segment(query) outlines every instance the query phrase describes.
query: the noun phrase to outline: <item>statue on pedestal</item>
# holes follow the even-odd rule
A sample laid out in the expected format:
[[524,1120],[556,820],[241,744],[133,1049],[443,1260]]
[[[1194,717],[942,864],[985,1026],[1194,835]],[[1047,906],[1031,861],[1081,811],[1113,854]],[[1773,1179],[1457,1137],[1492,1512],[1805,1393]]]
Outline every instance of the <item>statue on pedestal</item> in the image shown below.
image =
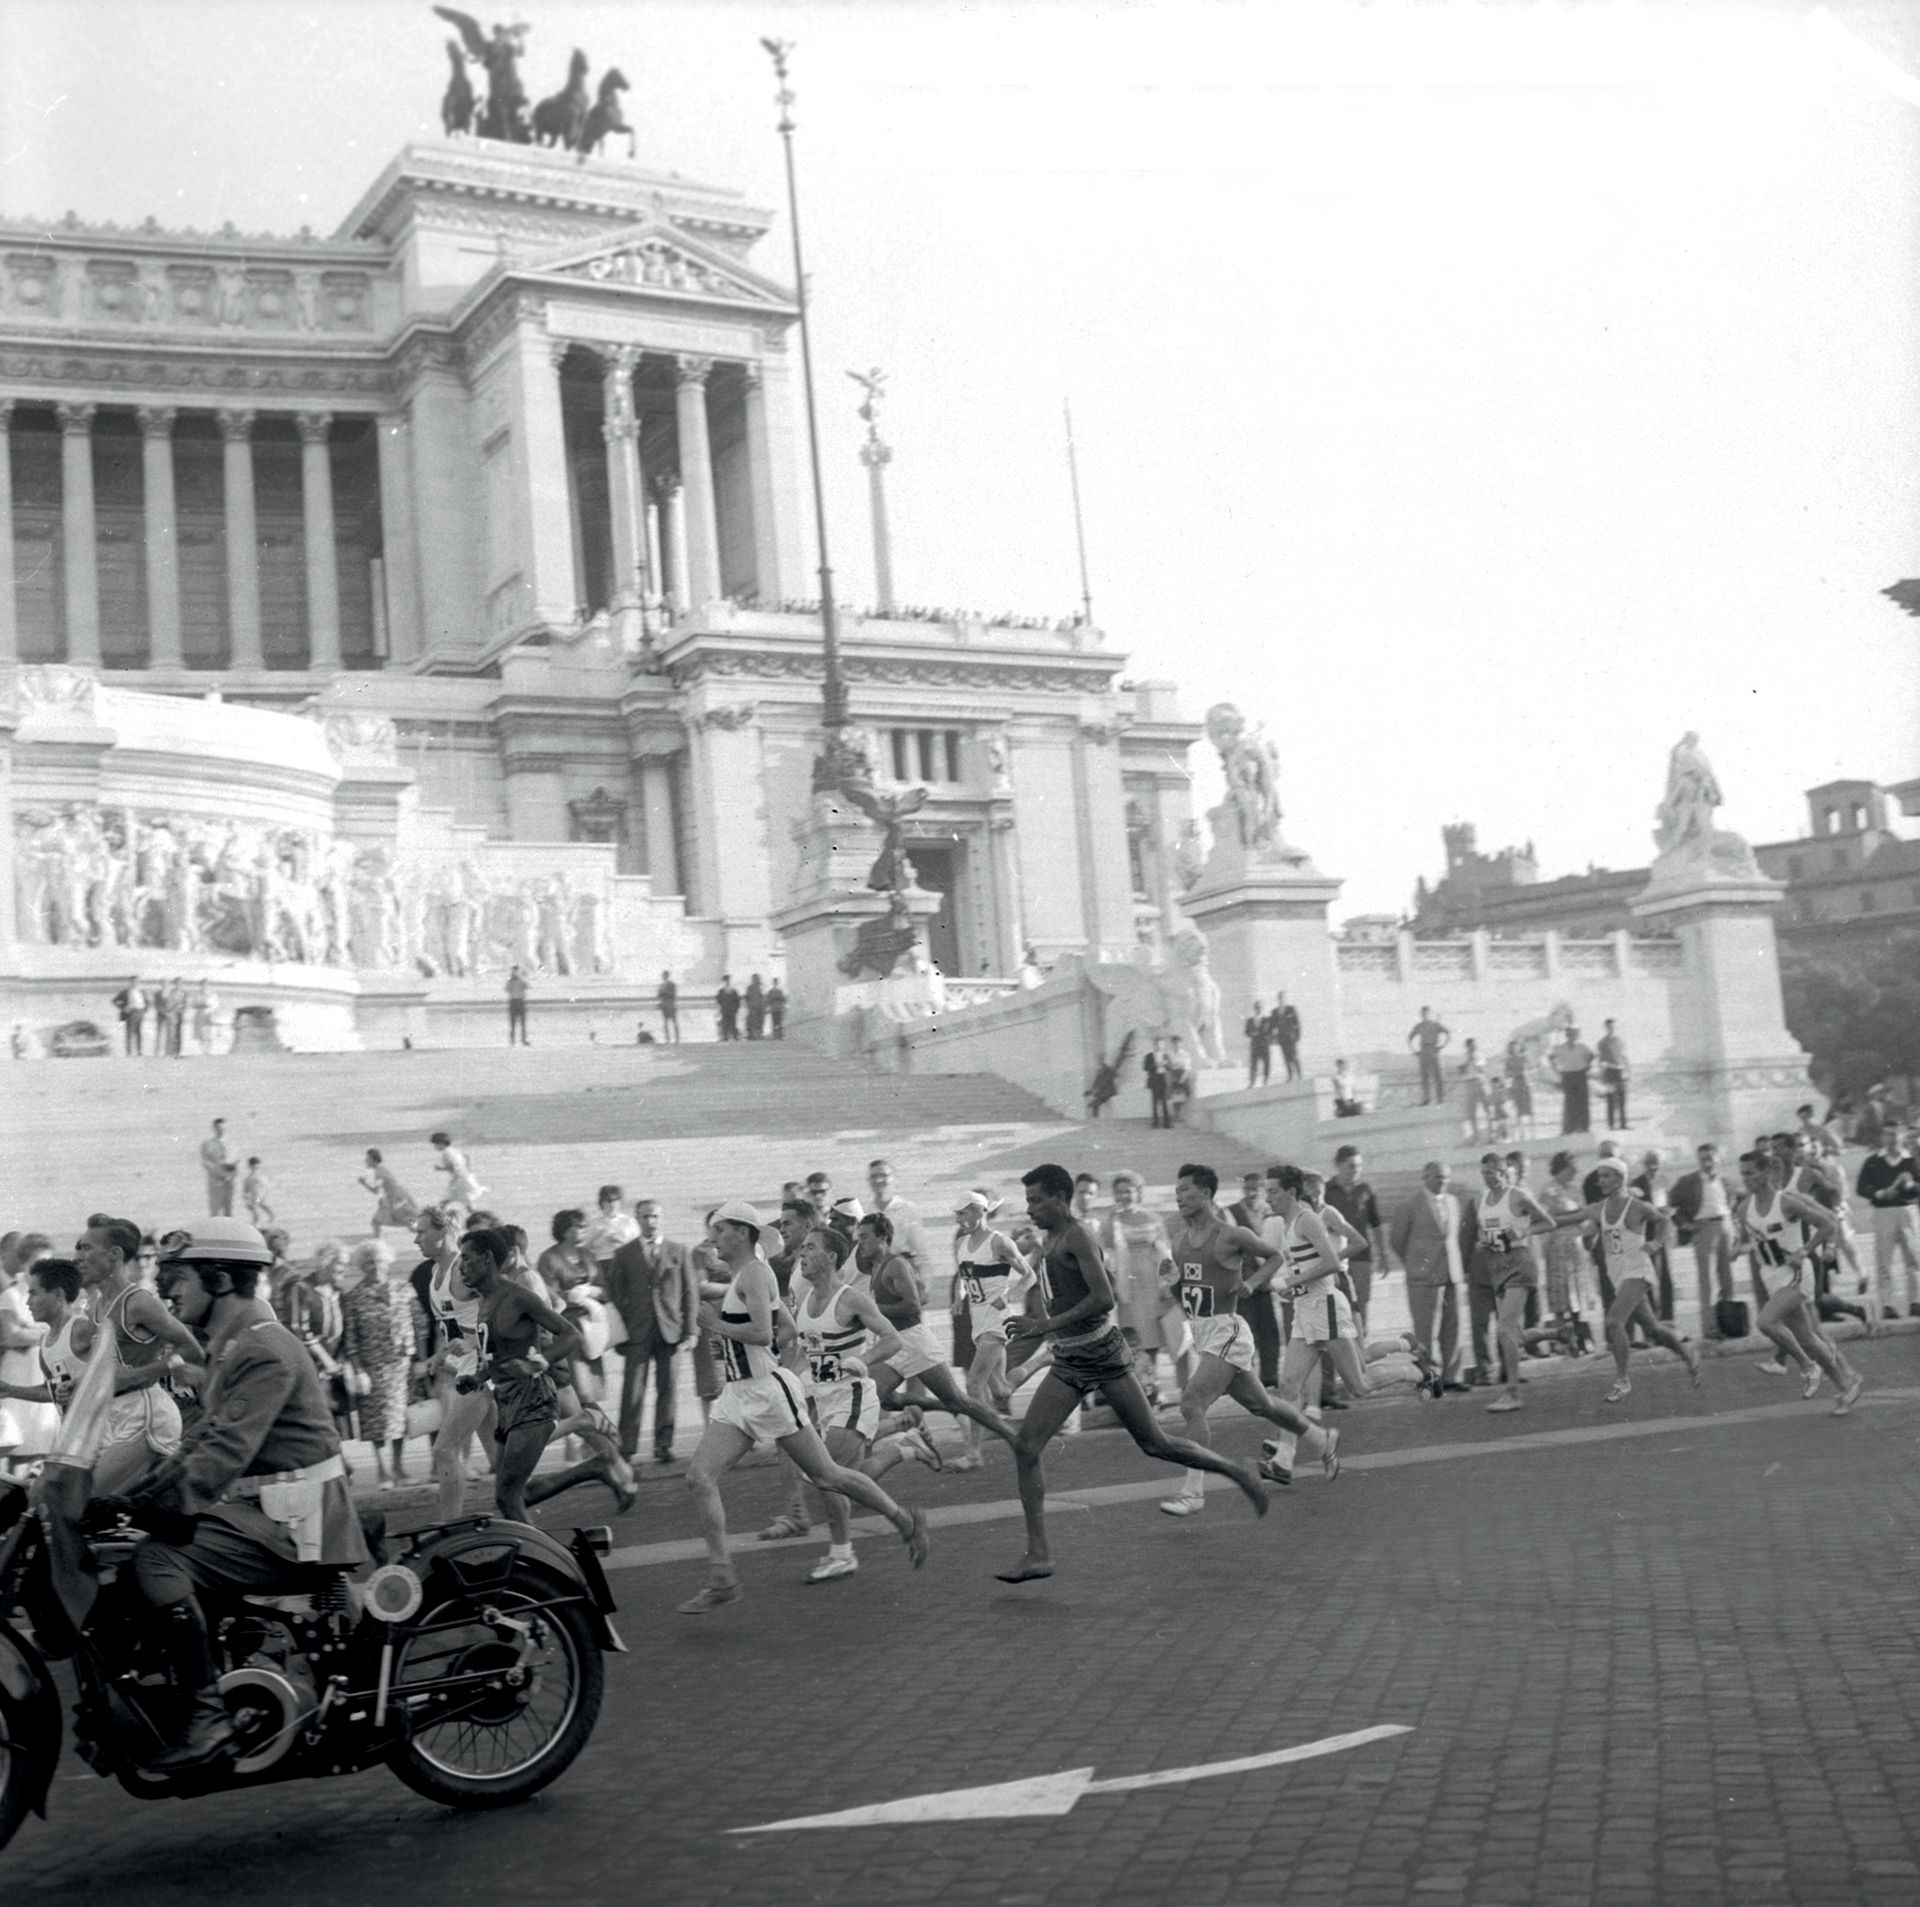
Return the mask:
[[1277,751],[1259,723],[1250,723],[1235,704],[1223,701],[1208,710],[1205,720],[1208,736],[1220,754],[1231,812],[1242,847],[1255,853],[1281,846]]
[[1670,886],[1693,880],[1757,880],[1763,878],[1748,843],[1738,834],[1715,827],[1715,813],[1725,798],[1696,731],[1688,731],[1670,752],[1666,789],[1655,813],[1654,843],[1659,851],[1651,871],[1650,886]]

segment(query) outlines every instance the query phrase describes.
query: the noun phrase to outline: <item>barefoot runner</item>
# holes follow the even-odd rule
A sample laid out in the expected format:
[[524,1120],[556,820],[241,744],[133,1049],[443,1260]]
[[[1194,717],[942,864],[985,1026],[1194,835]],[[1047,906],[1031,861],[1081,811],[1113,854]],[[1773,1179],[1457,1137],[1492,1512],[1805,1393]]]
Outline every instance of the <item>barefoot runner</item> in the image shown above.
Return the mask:
[[789,1333],[793,1324],[780,1304],[774,1276],[763,1252],[778,1242],[779,1233],[747,1202],[733,1199],[716,1208],[710,1224],[714,1245],[731,1278],[719,1303],[702,1302],[700,1326],[720,1341],[726,1379],[690,1466],[688,1480],[711,1561],[708,1584],[679,1607],[682,1614],[701,1615],[738,1599],[741,1593],[729,1556],[721,1478],[757,1444],[776,1443],[817,1486],[846,1496],[888,1520],[901,1535],[914,1568],[924,1565],[928,1546],[924,1512],[904,1510],[870,1479],[833,1461],[808,1415],[804,1388],[794,1373],[777,1362],[776,1321]]
[[1042,1453],[1088,1392],[1098,1391],[1145,1456],[1230,1477],[1262,1516],[1267,1512],[1266,1493],[1251,1469],[1188,1440],[1168,1436],[1158,1425],[1134,1371],[1133,1356],[1113,1316],[1115,1298],[1098,1246],[1086,1225],[1073,1216],[1074,1181],[1064,1168],[1050,1162],[1023,1175],[1029,1215],[1044,1232],[1044,1252],[1038,1271],[1047,1315],[1009,1320],[1009,1340],[1050,1339],[1053,1359],[1024,1415],[1014,1447],[1028,1548],[1013,1569],[999,1573],[999,1580],[1016,1583],[1048,1577],[1054,1572],[1045,1524]]

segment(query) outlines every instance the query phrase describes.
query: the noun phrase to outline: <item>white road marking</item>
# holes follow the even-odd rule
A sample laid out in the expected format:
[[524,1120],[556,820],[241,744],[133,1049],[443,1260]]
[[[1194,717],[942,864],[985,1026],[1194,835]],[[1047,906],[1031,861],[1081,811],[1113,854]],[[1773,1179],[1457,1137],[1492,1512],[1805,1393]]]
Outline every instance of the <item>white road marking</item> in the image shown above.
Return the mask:
[[[1829,1410],[1797,1401],[1729,1410],[1706,1416],[1620,1422],[1492,1438],[1483,1442],[1431,1444],[1383,1452],[1342,1455],[1342,1475],[1553,1449],[1561,1446],[1633,1440],[1799,1417],[1824,1417]],[[1049,1492],[1048,1515],[1163,1498],[1168,1492],[1168,1472],[1162,1469],[1145,1481]],[[707,1552],[701,1539],[679,1539],[618,1548],[604,1560],[607,1570],[636,1569],[702,1560]],[[927,1507],[929,1527],[940,1528],[1017,1519],[1023,1514],[1017,1498]],[[763,1543],[748,1538],[733,1543],[733,1559],[799,1548],[818,1549],[822,1539],[818,1534]],[[1920,1400],[1920,1386],[1867,1391],[1856,1408],[1888,1407]],[[851,1522],[856,1535],[894,1539],[896,1532],[880,1518],[862,1517]]]
[[1331,1755],[1412,1732],[1410,1725],[1386,1724],[1247,1757],[1095,1782],[1091,1767],[985,1786],[907,1797],[893,1802],[730,1830],[737,1835],[832,1827],[851,1827],[984,1819],[1060,1816],[1069,1813],[1083,1796],[1125,1793],[1258,1770]]

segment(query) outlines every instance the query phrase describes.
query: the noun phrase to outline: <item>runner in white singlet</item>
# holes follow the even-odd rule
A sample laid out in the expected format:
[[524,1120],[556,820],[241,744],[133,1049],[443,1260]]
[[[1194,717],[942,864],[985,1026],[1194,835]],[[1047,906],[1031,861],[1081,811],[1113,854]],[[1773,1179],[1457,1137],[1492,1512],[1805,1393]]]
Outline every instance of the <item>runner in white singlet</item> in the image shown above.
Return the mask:
[[[851,1276],[851,1246],[840,1231],[821,1226],[808,1231],[797,1252],[790,1294],[795,1337],[784,1358],[809,1386],[809,1412],[831,1458],[876,1480],[903,1459],[941,1468],[940,1455],[918,1426],[876,1442],[880,1418],[879,1389],[869,1372],[869,1363],[898,1346],[898,1338],[881,1314],[864,1282]],[[830,1539],[828,1554],[805,1577],[810,1585],[839,1579],[857,1572],[846,1499],[835,1492],[822,1492]]]
[[1770,1271],[1768,1295],[1759,1315],[1758,1327],[1803,1374],[1805,1398],[1816,1396],[1823,1373],[1832,1379],[1840,1395],[1833,1414],[1849,1414],[1865,1381],[1819,1328],[1814,1304],[1811,1241],[1831,1235],[1834,1221],[1815,1202],[1778,1188],[1776,1160],[1755,1151],[1741,1157],[1740,1164],[1746,1195],[1736,1211],[1736,1222],[1754,1257],[1756,1271]]
[[477,1434],[490,1460],[494,1447],[491,1430],[495,1417],[494,1395],[480,1379],[479,1297],[469,1289],[458,1271],[459,1244],[452,1215],[446,1207],[430,1206],[421,1209],[414,1226],[416,1242],[432,1266],[427,1304],[441,1335],[431,1369],[442,1417],[429,1459],[436,1490],[435,1517],[438,1522],[452,1522],[462,1514],[467,1479],[467,1448]]
[[[1196,1356],[1194,1372],[1182,1391],[1181,1406],[1188,1441],[1205,1449],[1211,1446],[1207,1412],[1223,1396],[1296,1437],[1320,1438],[1324,1472],[1330,1480],[1338,1474],[1338,1432],[1316,1428],[1294,1401],[1273,1398],[1260,1381],[1252,1329],[1241,1309],[1242,1303],[1270,1303],[1269,1284],[1285,1257],[1256,1233],[1232,1223],[1217,1207],[1218,1174],[1204,1164],[1181,1165],[1175,1187],[1177,1216],[1167,1227],[1174,1293],[1191,1325]],[[1189,1467],[1179,1492],[1159,1504],[1165,1514],[1185,1517],[1204,1508],[1204,1471]],[[1275,1479],[1290,1483],[1290,1473]]]
[[957,1276],[969,1311],[975,1352],[966,1375],[968,1392],[975,1400],[1004,1412],[1013,1400],[1006,1380],[1008,1316],[1016,1311],[1034,1280],[1032,1271],[1009,1237],[989,1225],[1002,1203],[984,1190],[972,1189],[954,1209],[957,1228],[954,1246]]
[[1659,1210],[1627,1190],[1627,1166],[1618,1158],[1606,1157],[1598,1161],[1594,1169],[1603,1196],[1586,1210],[1585,1228],[1597,1237],[1616,1295],[1605,1321],[1606,1336],[1616,1364],[1616,1378],[1604,1401],[1619,1402],[1631,1393],[1629,1328],[1637,1322],[1645,1335],[1683,1360],[1696,1387],[1701,1380],[1701,1354],[1658,1318],[1652,1295],[1657,1279],[1647,1246],[1665,1234],[1667,1220]]
[[0,1464],[31,1462],[53,1449],[63,1412],[85,1367],[87,1351],[96,1333],[93,1324],[78,1307],[81,1283],[78,1267],[67,1259],[41,1259],[26,1272],[25,1314],[41,1331],[40,1341],[21,1353],[12,1378],[0,1382],[0,1404],[10,1404],[10,1410],[0,1410],[0,1422],[10,1416],[19,1430],[18,1439],[0,1446]]
[[788,1341],[795,1330],[763,1252],[780,1247],[780,1232],[745,1201],[731,1200],[715,1209],[710,1225],[710,1241],[731,1276],[721,1301],[701,1303],[698,1324],[720,1344],[724,1382],[688,1471],[688,1480],[710,1559],[709,1581],[680,1607],[680,1614],[702,1615],[738,1599],[741,1592],[730,1561],[720,1479],[757,1444],[776,1443],[817,1486],[843,1495],[887,1519],[900,1533],[916,1570],[924,1564],[928,1546],[924,1511],[905,1511],[872,1480],[833,1461],[813,1424],[799,1377],[779,1362],[775,1343]]
[[156,1292],[136,1282],[142,1240],[139,1228],[127,1220],[109,1218],[88,1228],[76,1251],[76,1262],[89,1292],[97,1324],[111,1330],[121,1368],[107,1415],[107,1434],[94,1463],[94,1492],[101,1496],[125,1494],[157,1459],[177,1452],[183,1431],[179,1408],[165,1382],[174,1357],[200,1364],[206,1356],[193,1334],[161,1301]]
[[1473,1201],[1473,1264],[1496,1295],[1495,1331],[1504,1381],[1501,1395],[1486,1408],[1494,1414],[1516,1411],[1523,1406],[1519,1391],[1526,1333],[1525,1316],[1529,1297],[1538,1287],[1538,1274],[1530,1239],[1554,1230],[1552,1218],[1524,1187],[1513,1184],[1506,1160],[1500,1153],[1489,1151],[1480,1160],[1484,1189]]

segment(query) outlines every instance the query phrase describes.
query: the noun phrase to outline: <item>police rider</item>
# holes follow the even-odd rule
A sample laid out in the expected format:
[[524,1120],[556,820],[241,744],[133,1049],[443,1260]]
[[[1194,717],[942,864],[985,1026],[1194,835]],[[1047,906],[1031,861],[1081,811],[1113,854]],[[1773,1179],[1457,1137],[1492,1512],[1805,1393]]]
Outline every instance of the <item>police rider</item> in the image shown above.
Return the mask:
[[125,1502],[129,1514],[154,1532],[134,1552],[132,1577],[166,1634],[173,1677],[191,1702],[182,1738],[146,1765],[167,1774],[200,1766],[230,1749],[232,1729],[220,1694],[211,1635],[196,1593],[287,1594],[311,1585],[302,1572],[310,1565],[350,1568],[369,1558],[325,1392],[309,1352],[255,1293],[271,1255],[259,1231],[244,1222],[213,1216],[167,1238],[161,1251],[163,1271],[178,1274],[172,1304],[181,1321],[206,1338],[209,1365],[201,1417]]

